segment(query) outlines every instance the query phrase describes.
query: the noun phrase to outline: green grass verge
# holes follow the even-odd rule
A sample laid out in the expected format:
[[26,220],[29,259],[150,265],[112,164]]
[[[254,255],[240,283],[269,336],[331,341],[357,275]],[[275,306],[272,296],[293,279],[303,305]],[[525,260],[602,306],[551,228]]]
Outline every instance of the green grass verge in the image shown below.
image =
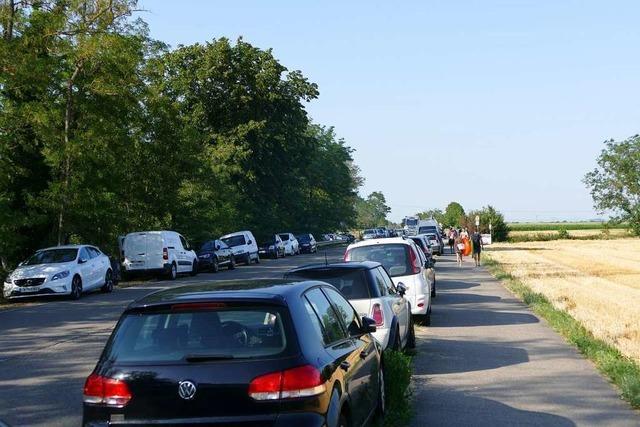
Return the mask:
[[410,387],[412,372],[412,356],[401,351],[385,350],[384,355],[385,391],[386,411],[384,420],[375,420],[374,425],[378,427],[402,427],[408,425],[413,415],[412,406],[411,391]]
[[493,275],[502,282],[537,314],[545,319],[553,329],[560,333],[584,355],[595,364],[599,371],[603,373],[609,380],[619,388],[622,397],[626,400],[635,408],[640,408],[640,366],[629,358],[621,354],[617,349],[601,340],[596,338],[583,326],[566,312],[555,308],[544,295],[534,292],[527,286],[503,269],[500,264],[485,253],[483,257],[484,264]]

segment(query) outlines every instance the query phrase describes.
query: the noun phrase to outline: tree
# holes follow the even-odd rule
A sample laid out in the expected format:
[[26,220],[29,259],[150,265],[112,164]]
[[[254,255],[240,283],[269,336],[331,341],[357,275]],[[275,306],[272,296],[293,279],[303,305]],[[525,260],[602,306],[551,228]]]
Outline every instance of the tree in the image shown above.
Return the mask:
[[470,230],[476,230],[475,220],[476,216],[479,216],[480,221],[479,232],[485,234],[489,234],[491,224],[491,233],[494,241],[506,241],[507,239],[509,230],[502,214],[490,205],[489,205],[479,210],[469,212],[469,214],[465,216],[462,226]]
[[457,227],[461,225],[461,223],[465,216],[465,212],[463,208],[459,203],[455,202],[451,202],[446,207],[442,221],[444,227]]
[[605,146],[597,160],[598,167],[585,175],[584,182],[590,189],[595,208],[603,212],[610,211],[614,213],[613,220],[619,222],[627,221],[634,234],[640,235],[640,135],[636,135],[618,143],[612,139],[605,142]]
[[431,219],[435,219],[438,223],[444,223],[444,214],[441,209],[432,209],[417,213],[416,216],[423,220]]
[[379,191],[374,191],[365,199],[359,197],[356,203],[357,219],[357,223],[361,229],[362,228],[385,226],[388,222],[386,218],[387,215],[392,209],[386,205],[386,199],[383,193]]

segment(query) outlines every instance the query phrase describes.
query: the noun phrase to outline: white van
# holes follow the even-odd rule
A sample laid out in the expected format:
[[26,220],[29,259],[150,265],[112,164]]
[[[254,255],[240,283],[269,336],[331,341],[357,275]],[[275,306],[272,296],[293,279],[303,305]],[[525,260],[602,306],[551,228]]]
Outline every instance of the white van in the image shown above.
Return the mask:
[[224,235],[220,238],[224,243],[231,247],[236,261],[243,262],[248,265],[250,264],[252,260],[259,264],[260,260],[258,250],[258,245],[254,236],[250,231],[240,231]]
[[123,272],[126,277],[136,273],[153,273],[163,275],[173,280],[181,273],[197,274],[198,264],[198,257],[185,238],[177,232],[171,231],[148,231],[130,233],[126,235],[122,244],[123,266]]

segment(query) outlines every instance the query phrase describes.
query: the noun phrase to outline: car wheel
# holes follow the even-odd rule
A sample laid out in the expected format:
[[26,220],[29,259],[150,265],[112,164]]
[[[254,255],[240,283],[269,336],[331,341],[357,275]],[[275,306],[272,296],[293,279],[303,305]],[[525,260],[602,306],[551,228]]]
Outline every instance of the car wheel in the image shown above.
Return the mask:
[[246,258],[245,263],[247,266],[250,265],[251,261],[251,257],[250,253],[247,253],[247,254]]
[[228,264],[228,269],[231,270],[235,269],[235,259],[232,255],[230,258],[229,266]]
[[113,290],[114,284],[113,279],[113,275],[112,270],[109,269],[106,273],[105,275],[105,279],[104,284],[101,289],[102,292],[107,293],[111,293]]
[[386,410],[386,399],[385,386],[384,371],[384,367],[385,366],[381,365],[378,373],[379,379],[379,392],[377,405],[376,409],[377,415],[383,418],[385,414]]
[[407,350],[408,349],[414,349],[416,346],[415,330],[415,326],[413,320],[413,319],[410,315],[408,333],[406,345]]
[[278,259],[279,257],[279,253],[277,250],[273,253],[272,258],[274,259]]
[[255,264],[256,262],[256,264],[260,264],[260,259],[259,254],[258,256],[256,256]]
[[171,264],[171,265],[169,273],[169,279],[172,280],[176,280],[177,276],[177,267],[175,263],[175,262]]
[[74,276],[73,280],[72,281],[70,298],[73,300],[77,300],[81,298],[82,292],[82,282],[79,276]]
[[198,273],[198,265],[197,261],[194,260],[192,264],[192,268],[190,272],[190,276],[196,276]]
[[393,344],[391,348],[392,350],[396,351],[400,351],[401,349],[401,341],[400,336],[399,327],[397,327],[396,330]]
[[214,257],[212,264],[212,270],[215,274],[216,273],[219,271],[219,265],[217,257]]

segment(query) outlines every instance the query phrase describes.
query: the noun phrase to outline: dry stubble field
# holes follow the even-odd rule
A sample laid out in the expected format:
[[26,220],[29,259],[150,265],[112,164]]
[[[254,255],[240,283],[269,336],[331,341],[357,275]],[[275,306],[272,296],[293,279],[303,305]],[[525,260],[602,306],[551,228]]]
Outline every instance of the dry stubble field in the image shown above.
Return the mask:
[[562,240],[543,242],[509,243],[494,244],[486,250],[494,260],[500,263],[505,271],[511,274],[535,291],[544,295],[558,308],[565,310],[581,323],[597,337],[616,347],[625,355],[640,363],[640,239],[618,239],[614,240],[590,240],[586,241]]

